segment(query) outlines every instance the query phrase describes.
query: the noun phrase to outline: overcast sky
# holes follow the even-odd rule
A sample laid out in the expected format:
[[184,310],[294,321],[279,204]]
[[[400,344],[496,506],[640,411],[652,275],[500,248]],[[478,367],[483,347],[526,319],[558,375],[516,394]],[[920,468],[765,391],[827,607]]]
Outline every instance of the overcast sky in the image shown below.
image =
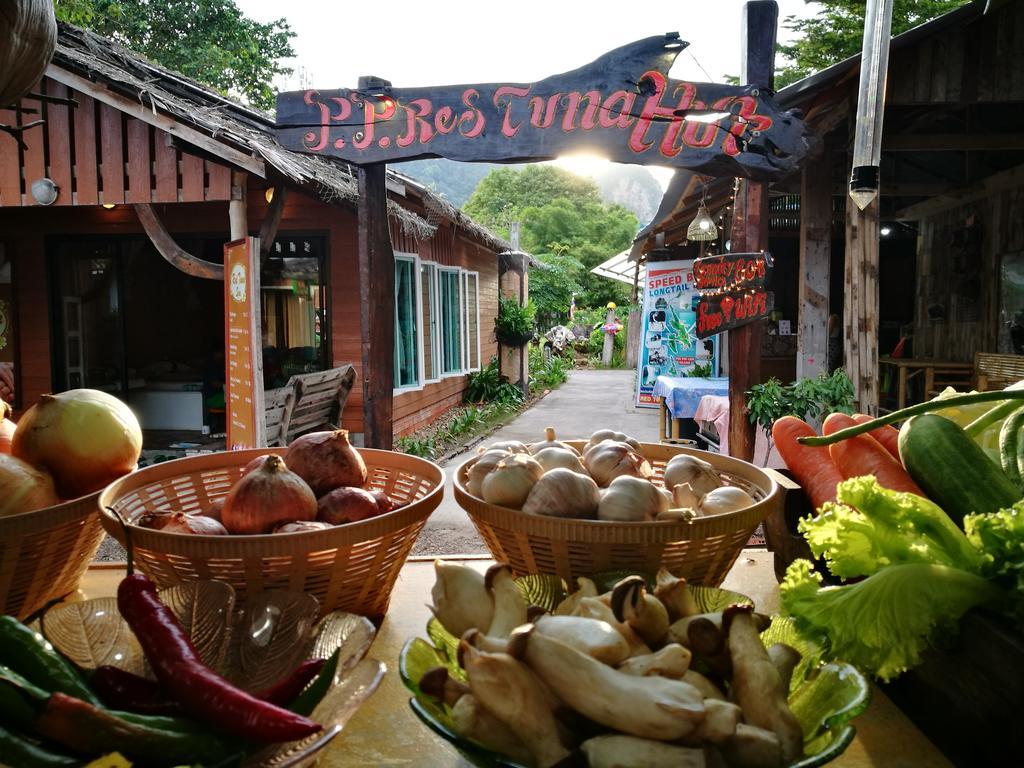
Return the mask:
[[[563,0],[470,0],[327,2],[312,0],[235,0],[246,15],[264,22],[284,16],[294,30],[295,73],[277,84],[279,89],[356,87],[359,75],[377,75],[399,87],[498,82],[530,82],[580,67],[608,51],[635,40],[674,31],[691,45],[679,55],[670,73],[677,79],[721,82],[725,74],[739,75],[743,0],[629,0],[622,2]],[[780,41],[792,38],[782,21],[789,15],[809,16],[815,12],[815,4],[799,0],[780,0]]]

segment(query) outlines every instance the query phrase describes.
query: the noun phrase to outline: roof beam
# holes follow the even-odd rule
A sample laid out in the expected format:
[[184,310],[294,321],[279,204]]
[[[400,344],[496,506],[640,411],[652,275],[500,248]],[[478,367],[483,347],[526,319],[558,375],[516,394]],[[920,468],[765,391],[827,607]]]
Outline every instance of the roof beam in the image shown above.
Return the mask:
[[183,250],[174,240],[150,204],[142,203],[133,205],[136,215],[155,248],[166,261],[179,270],[194,277],[217,280],[223,280],[224,272],[223,265],[205,261]]
[[90,80],[51,63],[46,70],[46,76],[73,89],[91,96],[97,100],[158,128],[261,178],[266,178],[266,168],[264,162],[184,124],[177,119],[148,108],[142,104],[112,90],[102,83]]

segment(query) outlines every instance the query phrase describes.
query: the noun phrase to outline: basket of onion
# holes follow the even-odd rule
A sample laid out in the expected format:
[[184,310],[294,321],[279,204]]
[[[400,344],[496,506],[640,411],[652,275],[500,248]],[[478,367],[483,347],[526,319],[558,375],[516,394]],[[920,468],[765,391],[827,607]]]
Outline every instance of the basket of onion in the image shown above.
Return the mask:
[[44,396],[14,424],[6,404],[0,402],[0,612],[24,619],[55,600],[77,589],[105,534],[96,511],[98,493],[110,482],[136,468],[143,441],[139,423],[127,405],[102,391],[82,389]]
[[601,429],[588,440],[559,441],[550,427],[544,440],[529,445],[513,441],[494,444],[459,466],[454,479],[454,496],[468,514],[496,561],[509,563],[516,574],[555,573],[572,585],[578,577],[618,570],[654,573],[661,567],[692,582],[718,587],[760,523],[783,501],[780,488],[769,475],[754,465],[728,456],[672,445],[641,443],[621,433]]
[[240,596],[275,589],[310,593],[319,600],[322,612],[341,610],[376,618],[385,614],[394,583],[430,513],[439,505],[443,492],[444,472],[432,462],[400,453],[351,447],[346,430],[305,434],[287,447],[203,454],[153,465],[111,484],[99,497],[102,524],[123,545],[130,545],[136,566],[162,589],[185,581],[218,580],[229,583]]

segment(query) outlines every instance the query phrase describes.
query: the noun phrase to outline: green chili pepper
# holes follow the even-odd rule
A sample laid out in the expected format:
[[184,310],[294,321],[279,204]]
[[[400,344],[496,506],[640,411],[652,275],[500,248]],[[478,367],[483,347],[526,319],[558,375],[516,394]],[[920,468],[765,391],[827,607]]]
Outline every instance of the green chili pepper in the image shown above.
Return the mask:
[[131,760],[143,762],[148,765],[205,764],[217,763],[237,751],[237,746],[211,734],[170,731],[134,723],[86,702],[57,692],[51,695],[35,725],[36,732],[42,736],[77,752],[96,755],[117,751]]
[[52,692],[60,692],[96,705],[101,703],[84,682],[72,664],[63,657],[39,634],[10,616],[0,616],[0,662],[26,678],[34,684]]
[[76,766],[81,765],[81,760],[62,754],[50,751],[6,729],[0,724],[0,754],[5,763],[20,768],[59,768],[65,766]]
[[330,689],[334,681],[337,671],[341,649],[339,647],[326,661],[317,677],[287,708],[291,711],[304,716],[309,716]]

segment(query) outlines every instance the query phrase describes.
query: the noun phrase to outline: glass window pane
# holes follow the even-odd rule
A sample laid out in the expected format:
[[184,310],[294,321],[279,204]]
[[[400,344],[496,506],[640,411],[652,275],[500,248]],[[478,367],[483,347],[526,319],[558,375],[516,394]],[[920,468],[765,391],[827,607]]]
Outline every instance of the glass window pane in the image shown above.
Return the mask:
[[455,271],[443,271],[441,275],[442,290],[441,295],[443,323],[443,372],[448,373],[458,372],[462,370],[462,327],[461,316],[462,312],[459,273]]
[[418,331],[417,327],[418,299],[416,292],[415,265],[411,260],[396,259],[396,283],[395,368],[394,383],[395,387],[415,386],[418,382]]

